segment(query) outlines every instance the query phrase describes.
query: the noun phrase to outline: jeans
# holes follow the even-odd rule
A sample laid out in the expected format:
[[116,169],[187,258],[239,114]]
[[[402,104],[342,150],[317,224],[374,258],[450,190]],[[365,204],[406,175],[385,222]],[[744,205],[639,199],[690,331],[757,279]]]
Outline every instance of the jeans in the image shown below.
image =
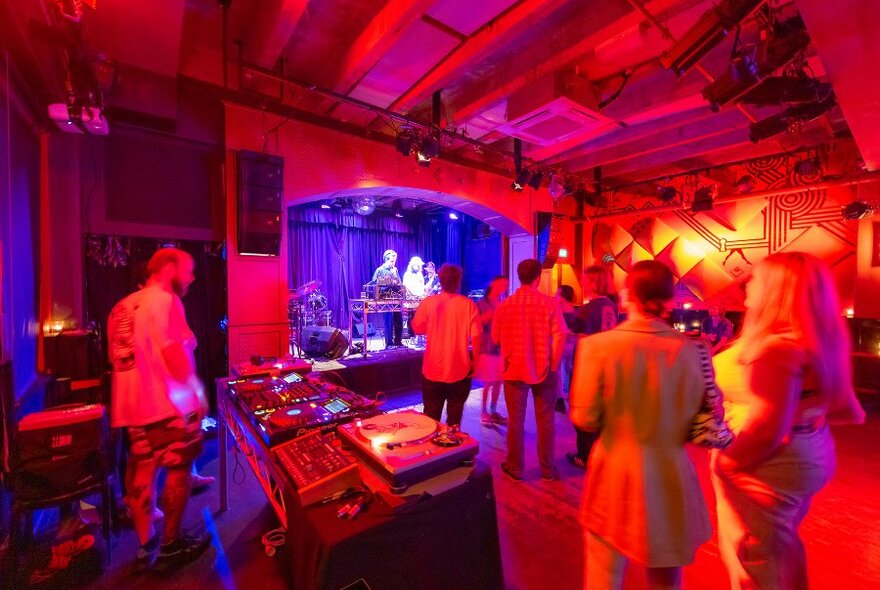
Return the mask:
[[543,476],[555,474],[555,466],[553,462],[555,429],[555,402],[559,387],[559,372],[551,371],[543,382],[531,385],[521,381],[504,381],[505,398],[508,414],[508,423],[507,442],[508,452],[506,462],[508,468],[514,475],[521,475],[524,468],[524,425],[529,389],[534,396],[536,422],[538,434],[537,442],[539,462]]
[[402,312],[384,313],[385,337],[386,346],[390,346],[395,345],[400,346],[402,343],[402,333],[403,329]]
[[461,425],[463,409],[471,388],[471,381],[470,377],[451,383],[432,381],[423,376],[423,384],[422,388],[424,408],[424,414],[436,420],[441,421],[443,407],[445,402],[447,409],[447,425]]

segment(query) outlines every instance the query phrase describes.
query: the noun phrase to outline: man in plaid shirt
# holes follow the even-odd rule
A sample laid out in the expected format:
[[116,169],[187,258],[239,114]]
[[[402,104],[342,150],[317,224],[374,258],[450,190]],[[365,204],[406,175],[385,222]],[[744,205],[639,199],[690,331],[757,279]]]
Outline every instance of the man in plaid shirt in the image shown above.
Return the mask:
[[537,288],[540,282],[541,265],[536,259],[526,259],[518,265],[517,272],[521,285],[512,296],[502,302],[496,311],[491,333],[493,342],[500,345],[504,366],[504,390],[508,413],[507,458],[501,466],[502,471],[516,481],[521,481],[524,464],[524,424],[529,389],[535,399],[535,412],[538,434],[538,455],[543,480],[550,481],[558,478],[553,459],[554,447],[554,409],[559,387],[558,371],[562,358],[565,337],[567,330],[561,309],[554,299],[539,292]]

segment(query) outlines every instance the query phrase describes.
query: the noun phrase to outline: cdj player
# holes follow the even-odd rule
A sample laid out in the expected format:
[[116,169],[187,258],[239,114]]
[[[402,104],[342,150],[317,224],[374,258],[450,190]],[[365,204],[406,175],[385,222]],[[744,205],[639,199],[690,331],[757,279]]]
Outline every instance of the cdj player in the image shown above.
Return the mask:
[[309,377],[302,377],[293,372],[287,375],[264,378],[229,381],[229,390],[231,395],[250,418],[257,431],[268,445],[273,446],[313,431],[333,433],[337,425],[358,418],[367,418],[378,414],[375,402],[344,388]]

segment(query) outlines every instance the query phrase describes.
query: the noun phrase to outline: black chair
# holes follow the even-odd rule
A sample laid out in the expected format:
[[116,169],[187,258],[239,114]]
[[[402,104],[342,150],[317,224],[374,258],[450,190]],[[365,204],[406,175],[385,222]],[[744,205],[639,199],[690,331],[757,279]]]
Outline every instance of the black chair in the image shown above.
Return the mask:
[[[100,510],[108,563],[111,555],[111,529],[118,520],[113,484],[115,470],[111,457],[111,442],[106,413],[103,406],[97,405],[101,410],[101,418],[84,420],[73,425],[52,426],[23,429],[17,433],[10,476],[13,499],[12,503],[9,545],[13,571],[17,571],[22,553],[32,543],[33,529],[33,511],[57,507],[64,511],[71,504],[86,497],[97,494],[101,495]],[[71,406],[52,410],[74,412],[87,406]],[[21,528],[22,518],[26,521],[25,529]]]

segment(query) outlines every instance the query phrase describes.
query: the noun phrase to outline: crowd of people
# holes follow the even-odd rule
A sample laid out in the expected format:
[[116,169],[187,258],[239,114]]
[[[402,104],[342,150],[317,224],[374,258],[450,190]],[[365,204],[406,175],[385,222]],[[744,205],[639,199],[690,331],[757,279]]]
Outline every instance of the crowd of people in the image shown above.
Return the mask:
[[[712,525],[694,465],[684,449],[707,392],[707,373],[723,394],[734,443],[710,453],[721,553],[733,589],[801,590],[807,588],[805,551],[797,532],[813,497],[828,481],[834,470],[834,446],[828,424],[859,424],[866,418],[853,390],[849,361],[849,339],[828,269],[815,257],[801,253],[778,253],[758,265],[746,287],[744,323],[739,338],[733,339],[732,325],[715,306],[704,323],[704,343],[675,330],[671,323],[675,279],[670,269],[658,261],[642,261],[632,266],[619,296],[606,267],[587,267],[583,282],[584,304],[575,307],[573,290],[562,287],[554,298],[540,292],[541,264],[527,259],[516,268],[521,287],[506,299],[507,278],[495,278],[478,306],[460,294],[461,268],[445,265],[440,270],[443,298],[428,298],[417,310],[413,324],[417,332],[426,334],[424,412],[439,421],[447,404],[447,424],[458,426],[473,376],[483,383],[482,424],[507,423],[507,454],[499,469],[514,482],[524,479],[524,421],[530,391],[537,425],[537,452],[542,480],[552,481],[560,477],[554,460],[555,410],[566,409],[562,391],[569,391],[570,419],[576,433],[577,449],[565,456],[571,464],[586,471],[581,514],[586,555],[585,587],[590,590],[620,589],[629,560],[645,566],[650,589],[681,588],[681,568],[691,563],[698,548],[712,536]],[[502,383],[508,418],[496,412]],[[703,362],[702,346],[715,355],[713,363]]]
[[[556,298],[540,292],[541,264],[532,258],[517,265],[520,286],[508,297],[509,280],[494,278],[479,304],[460,294],[462,268],[445,263],[436,275],[440,293],[422,299],[410,323],[414,333],[427,335],[422,390],[426,415],[459,426],[474,377],[483,384],[481,422],[487,426],[507,423],[507,453],[499,469],[514,483],[525,479],[524,425],[529,396],[533,399],[541,479],[552,482],[560,476],[555,461],[555,414],[564,390],[570,392],[568,414],[576,432],[577,448],[565,456],[572,465],[586,470],[581,513],[586,555],[585,587],[591,590],[620,589],[628,561],[645,565],[651,589],[681,588],[681,571],[713,533],[707,505],[685,446],[707,390],[707,371],[724,395],[727,422],[735,435],[732,445],[712,451],[710,466],[717,507],[720,549],[734,589],[798,590],[807,588],[805,551],[797,532],[814,496],[833,475],[835,456],[829,424],[860,424],[866,417],[853,391],[849,360],[849,340],[828,269],[815,257],[800,253],[777,253],[757,265],[747,286],[742,331],[735,340],[719,308],[712,309],[707,323],[715,370],[704,361],[700,342],[674,329],[668,319],[673,306],[674,278],[670,269],[658,261],[642,261],[630,267],[625,288],[617,295],[608,269],[596,265],[584,272],[583,305],[575,306],[573,290],[561,288]],[[140,543],[137,562],[141,568],[172,569],[197,557],[210,544],[208,535],[182,533],[181,524],[193,480],[190,466],[202,449],[199,423],[208,406],[193,363],[194,337],[186,322],[181,299],[194,279],[192,258],[180,250],[162,249],[149,261],[147,284],[115,306],[107,328],[113,372],[113,425],[127,430],[129,458],[126,476],[126,498]],[[154,523],[157,468],[166,472],[163,494],[164,526],[160,536]],[[422,260],[412,259],[407,272],[420,278]],[[502,387],[508,417],[497,411]],[[393,271],[396,253],[386,256],[386,273]]]

